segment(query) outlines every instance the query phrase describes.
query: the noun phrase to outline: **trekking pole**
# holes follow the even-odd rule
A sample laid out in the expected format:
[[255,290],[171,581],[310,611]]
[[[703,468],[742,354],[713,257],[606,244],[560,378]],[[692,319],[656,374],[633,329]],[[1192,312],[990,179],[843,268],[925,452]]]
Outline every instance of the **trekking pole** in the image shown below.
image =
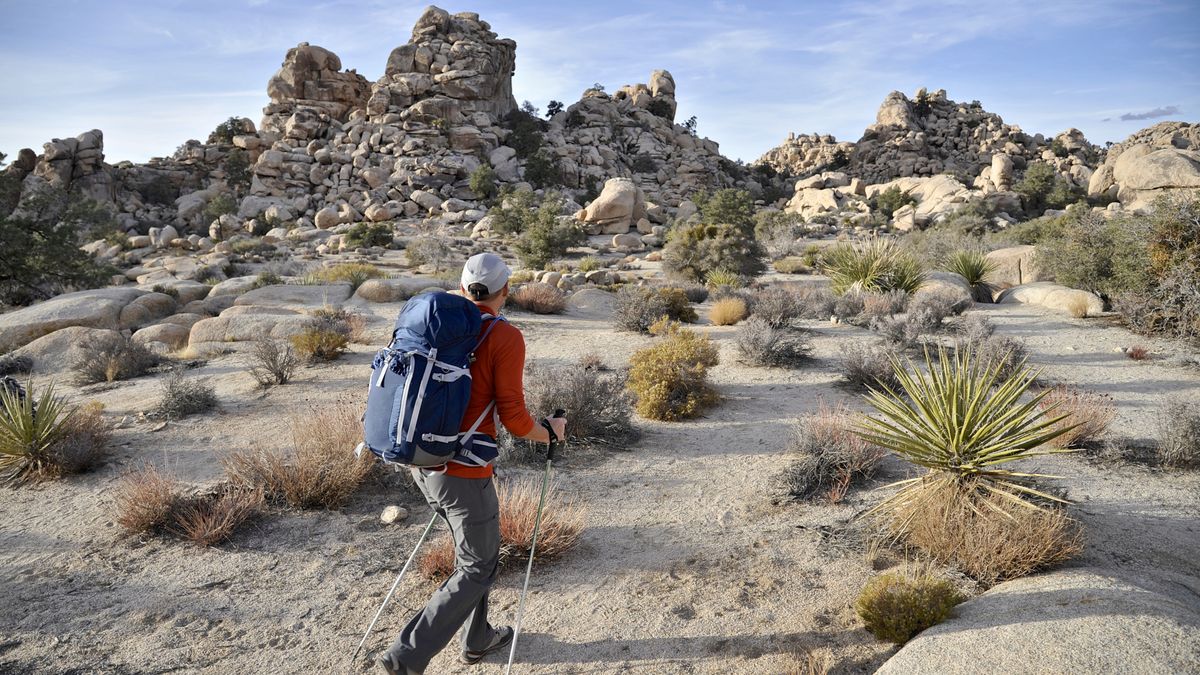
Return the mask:
[[[542,514],[545,503],[549,480],[556,444],[559,440],[549,422],[542,422],[549,436],[547,459],[538,509],[536,515],[525,579],[519,601],[518,609],[509,657],[505,671],[505,675],[509,675],[514,661],[518,638],[522,624],[525,601],[531,575]],[[559,418],[565,415],[565,410],[556,408],[552,417]]]
[[425,528],[412,553],[407,560],[370,624],[367,630],[351,658],[351,667],[380,617],[390,599],[398,587],[401,580],[411,565],[418,551],[434,525],[438,516],[436,511],[433,516]]

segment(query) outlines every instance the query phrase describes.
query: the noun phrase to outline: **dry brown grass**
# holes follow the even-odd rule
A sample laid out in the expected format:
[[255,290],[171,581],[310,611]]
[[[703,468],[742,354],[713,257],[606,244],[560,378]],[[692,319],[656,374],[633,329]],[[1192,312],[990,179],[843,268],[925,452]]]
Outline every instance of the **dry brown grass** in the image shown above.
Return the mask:
[[710,322],[714,325],[722,326],[733,325],[744,319],[747,315],[748,311],[745,301],[737,297],[726,297],[714,302],[709,311]]
[[1104,394],[1061,385],[1052,388],[1038,406],[1043,410],[1048,410],[1050,415],[1055,417],[1063,415],[1068,416],[1056,424],[1055,428],[1067,429],[1064,433],[1056,438],[1052,443],[1063,448],[1081,448],[1090,446],[1099,442],[1116,415],[1116,409],[1111,396]]
[[[541,490],[541,479],[519,478],[497,484],[500,518],[500,564],[502,568],[528,561]],[[577,505],[560,497],[553,483],[548,490],[537,542],[535,561],[544,562],[557,558],[577,544],[583,528],[583,513]],[[444,578],[454,571],[455,559],[452,541],[447,535],[435,540],[418,561],[418,569],[426,577],[432,579]]]
[[777,480],[786,496],[800,500],[818,497],[837,503],[843,499],[852,484],[869,479],[886,453],[883,449],[866,441],[853,432],[854,415],[846,405],[842,404],[832,408],[822,405],[819,410],[799,420],[787,450],[799,455],[798,459],[786,468]]
[[145,533],[162,528],[173,519],[173,514],[180,501],[179,497],[180,485],[176,479],[161,472],[151,464],[124,474],[117,487],[116,504],[117,515],[116,520],[125,530],[135,533]]
[[508,303],[519,309],[539,314],[559,314],[566,310],[566,297],[560,290],[550,284],[542,283],[529,283],[521,286],[510,294]]
[[[896,509],[887,522],[888,529],[900,540],[922,550],[938,563],[955,565],[965,573],[987,585],[1027,575],[1065,562],[1083,549],[1083,537],[1080,524],[1055,507],[1013,507],[1010,501],[998,496],[989,496],[978,486],[945,481],[926,493],[926,497]],[[1005,509],[1010,515],[1004,515],[999,509]]]
[[264,493],[260,490],[244,489],[226,485],[212,492],[194,496],[186,500],[175,509],[173,522],[166,527],[171,532],[200,546],[212,546],[227,540],[243,523],[257,515],[264,503]]
[[259,448],[232,453],[221,460],[232,485],[261,491],[269,498],[281,500],[295,508],[336,508],[344,504],[374,469],[376,462],[373,454],[366,452],[356,459],[352,451],[362,437],[357,409],[346,401],[331,406],[311,409],[292,418],[291,428],[294,450],[290,453]]
[[1128,348],[1125,353],[1129,359],[1137,361],[1143,361],[1150,358],[1150,352],[1148,348],[1140,345],[1136,345]]
[[821,650],[817,651],[809,651],[792,655],[792,661],[785,672],[789,675],[828,675],[834,665],[833,658],[828,651]]
[[1088,303],[1086,298],[1080,297],[1072,297],[1067,304],[1067,308],[1070,315],[1075,318],[1087,318],[1089,314]]

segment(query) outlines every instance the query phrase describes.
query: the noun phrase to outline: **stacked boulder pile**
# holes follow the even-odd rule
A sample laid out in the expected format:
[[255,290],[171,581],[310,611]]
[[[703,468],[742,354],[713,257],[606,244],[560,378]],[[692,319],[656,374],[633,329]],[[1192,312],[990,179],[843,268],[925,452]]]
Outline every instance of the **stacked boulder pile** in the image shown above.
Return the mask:
[[1103,162],[1091,176],[1087,186],[1089,196],[1117,199],[1128,208],[1137,209],[1147,207],[1158,194],[1194,191],[1200,187],[1200,125],[1183,122],[1163,122],[1137,132],[1121,143],[1110,146]]

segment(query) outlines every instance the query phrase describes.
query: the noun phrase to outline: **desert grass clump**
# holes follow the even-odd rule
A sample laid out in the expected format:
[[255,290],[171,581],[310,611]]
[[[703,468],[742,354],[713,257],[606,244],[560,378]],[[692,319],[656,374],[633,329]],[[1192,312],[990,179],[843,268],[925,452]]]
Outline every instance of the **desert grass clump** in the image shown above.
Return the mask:
[[317,328],[313,327],[290,338],[291,344],[301,358],[307,363],[312,364],[337,360],[347,349],[350,340],[345,334],[332,330]]
[[752,314],[762,319],[775,328],[781,328],[788,325],[794,320],[802,316],[804,308],[798,295],[795,291],[789,288],[780,286],[773,286],[755,292],[751,297]]
[[[541,493],[541,481],[521,478],[497,483],[497,494],[499,505],[500,553],[500,568],[510,567],[528,560],[532,546],[532,536]],[[559,558],[578,543],[583,527],[582,510],[573,503],[562,498],[552,484],[547,491],[534,557],[539,564]],[[453,543],[449,537],[441,537],[417,560],[418,570],[428,579],[443,579],[453,573],[456,564]]]
[[36,399],[32,390],[27,393],[0,384],[0,484],[14,485],[59,477],[84,471],[101,461],[107,453],[110,433],[98,407],[71,407],[64,398],[57,396],[53,385],[44,386]]
[[903,291],[894,290],[886,293],[867,293],[862,296],[863,307],[861,314],[865,323],[869,324],[874,321],[887,318],[906,312],[911,296]]
[[678,288],[624,287],[617,292],[613,313],[615,323],[619,329],[634,332],[648,333],[651,326],[665,316],[674,321],[693,322],[698,318],[684,291]]
[[863,313],[865,306],[864,293],[857,291],[849,291],[837,297],[833,304],[832,315],[842,322],[856,324],[860,323],[860,317]]
[[147,533],[165,528],[173,520],[174,514],[181,502],[180,493],[181,487],[178,480],[160,471],[152,465],[148,465],[126,473],[117,485],[115,506],[117,511],[116,520],[119,525],[129,532],[137,534]]
[[1194,403],[1190,403],[1180,400],[1172,400],[1160,411],[1157,422],[1158,441],[1157,450],[1159,459],[1164,466],[1182,469],[1200,469],[1200,408]]
[[1068,313],[1074,318],[1080,319],[1089,317],[1089,305],[1087,298],[1076,295],[1070,298],[1067,303]]
[[831,408],[823,405],[818,411],[801,418],[797,423],[786,451],[797,458],[776,478],[780,491],[790,499],[803,500],[822,498],[834,503],[841,502],[852,485],[870,479],[885,454],[884,450],[865,441],[853,431],[854,421],[849,409],[843,405]]
[[1142,361],[1150,359],[1150,352],[1148,348],[1140,345],[1135,345],[1128,348],[1125,352],[1126,356],[1132,360],[1137,361]]
[[836,297],[828,288],[812,286],[804,286],[794,291],[800,307],[800,316],[805,319],[827,321],[833,316],[836,304]]
[[650,419],[670,421],[696,417],[719,400],[719,396],[707,380],[707,369],[718,364],[718,350],[708,337],[685,328],[676,327],[656,344],[635,353],[630,360],[628,387],[637,396],[636,411],[642,416]]
[[341,263],[328,267],[322,268],[311,273],[309,281],[316,283],[332,283],[345,282],[350,283],[352,290],[356,289],[369,279],[385,278],[386,274],[374,265],[366,263]]
[[148,350],[144,345],[126,337],[120,337],[115,339],[98,341],[81,347],[80,354],[72,365],[78,384],[90,384],[123,380],[143,375],[162,362],[162,358]]
[[806,333],[775,328],[762,318],[753,316],[740,327],[735,336],[735,343],[742,361],[754,366],[788,367],[793,368],[801,366],[810,359],[812,348],[811,341]]
[[969,353],[984,371],[990,370],[994,367],[998,369],[998,374],[1001,381],[1009,379],[1015,375],[1028,357],[1028,348],[1023,340],[1017,337],[995,334],[993,325],[983,315],[968,315],[958,321],[953,350],[959,353]]
[[227,540],[244,523],[259,514],[264,501],[264,494],[258,490],[248,490],[225,485],[212,492],[193,496],[183,501],[175,510],[173,521],[165,527],[168,531],[201,546],[213,546]]
[[1112,397],[1106,394],[1060,385],[1050,389],[1039,405],[1042,410],[1053,410],[1057,415],[1067,415],[1055,428],[1063,428],[1063,433],[1055,439],[1054,443],[1060,448],[1088,448],[1098,446],[1109,426],[1117,414]]
[[875,342],[873,343],[849,343],[842,347],[841,369],[846,382],[854,388],[862,390],[878,387],[897,387],[899,383],[892,361],[896,353],[894,347]]
[[375,457],[367,451],[356,457],[349,451],[358,441],[361,435],[360,413],[350,403],[340,403],[332,406],[311,409],[292,417],[290,422],[293,450],[289,453],[279,450],[255,449],[236,452],[225,457],[222,462],[232,485],[262,492],[267,498],[284,502],[293,508],[306,509],[333,509],[342,506],[375,468]]
[[567,304],[565,294],[557,288],[547,283],[529,283],[519,287],[510,294],[508,302],[518,309],[538,314],[560,314],[565,311]]
[[742,276],[735,272],[722,268],[710,270],[704,277],[706,287],[715,295],[722,296],[733,294],[745,286],[745,281]]
[[247,370],[260,386],[264,388],[288,383],[294,375],[300,360],[288,342],[263,336],[256,339],[250,354]]
[[686,283],[679,287],[684,293],[686,298],[692,303],[701,303],[707,300],[709,296],[709,291],[707,287],[701,284],[695,283]]
[[840,244],[822,250],[820,265],[823,273],[830,278],[834,293],[839,295],[852,291],[882,293],[898,289],[913,294],[924,282],[928,276],[915,258],[891,240],[874,239],[864,244]]
[[928,573],[910,576],[899,572],[889,572],[872,578],[861,591],[855,604],[855,609],[868,631],[880,639],[899,645],[904,644],[922,631],[940,623],[950,616],[955,606],[966,599],[949,580],[937,578]]
[[570,423],[567,430],[572,447],[600,447],[621,449],[636,439],[638,434],[632,423],[633,404],[627,388],[625,374],[603,368],[594,355],[586,355],[579,363],[554,367],[529,364],[526,369],[524,383],[527,407],[535,418],[550,416],[557,407],[570,411]]
[[[1065,501],[1035,486],[1034,481],[1048,476],[1008,470],[1009,461],[1069,451],[1053,447],[1053,441],[1066,432],[1059,423],[1067,418],[1054,408],[1039,407],[1049,390],[1025,399],[1037,375],[1022,364],[1013,376],[1003,380],[998,363],[985,367],[967,350],[950,355],[940,347],[936,359],[926,350],[924,370],[891,358],[900,386],[873,390],[866,398],[880,417],[862,417],[857,432],[867,441],[893,451],[903,459],[928,470],[926,474],[896,483],[901,489],[869,512],[881,518],[896,537],[917,546],[937,560],[953,562],[975,577],[990,582],[1058,563],[1079,551],[1077,527],[1054,505]],[[991,540],[981,539],[980,532],[987,532]]]
[[176,370],[163,382],[163,393],[154,411],[158,416],[169,419],[177,419],[187,416],[209,412],[217,408],[218,402],[214,388],[205,381],[185,377],[181,370]]
[[744,319],[748,313],[745,301],[738,297],[730,296],[716,301],[709,310],[709,320],[713,325],[724,326],[733,325]]
[[341,308],[326,306],[312,312],[311,328],[317,331],[326,332],[334,332],[345,336],[349,342],[361,344],[367,343],[367,335],[366,331],[367,319],[364,315]]

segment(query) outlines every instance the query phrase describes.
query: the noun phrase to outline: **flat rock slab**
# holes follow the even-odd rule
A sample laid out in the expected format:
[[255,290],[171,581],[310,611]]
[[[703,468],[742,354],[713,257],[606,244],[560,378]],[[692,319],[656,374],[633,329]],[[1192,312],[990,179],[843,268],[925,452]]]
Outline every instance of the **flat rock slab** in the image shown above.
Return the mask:
[[33,361],[35,374],[55,374],[69,370],[82,355],[84,346],[114,344],[122,336],[116,330],[73,326],[61,329],[37,339],[14,351],[14,355],[30,357]]
[[36,339],[67,327],[78,326],[111,329],[120,329],[121,312],[129,304],[147,292],[131,288],[105,288],[65,294],[35,305],[0,315],[0,354],[28,344]]
[[355,294],[357,298],[367,302],[382,303],[389,303],[402,302],[413,296],[426,290],[441,289],[449,290],[451,283],[435,279],[419,277],[398,277],[383,279],[371,279],[360,285]]
[[234,305],[272,306],[299,309],[317,309],[327,306],[338,308],[351,296],[351,286],[348,282],[324,285],[273,285],[251,290],[241,295],[234,301]]
[[1071,313],[1077,305],[1086,307],[1087,315],[1095,315],[1103,312],[1103,301],[1096,295],[1087,291],[1071,288],[1051,282],[1034,282],[1006,289],[997,296],[996,302],[1002,304],[1020,303],[1037,305],[1065,313]]
[[306,315],[293,313],[255,313],[216,317],[200,320],[191,327],[188,342],[188,347],[200,353],[212,347],[232,343],[253,341],[263,337],[278,339],[285,339],[302,333],[311,327],[312,318]]
[[616,298],[615,294],[602,290],[585,288],[572,293],[567,299],[568,311],[569,315],[587,318],[606,319],[611,317]]
[[920,634],[901,649],[878,670],[876,675],[947,675],[987,673],[1113,673],[1166,674],[1200,672],[1200,579],[1168,573],[1129,572],[1125,577],[1114,571],[1086,568],[1053,572],[1004,583],[959,606],[951,619]]

